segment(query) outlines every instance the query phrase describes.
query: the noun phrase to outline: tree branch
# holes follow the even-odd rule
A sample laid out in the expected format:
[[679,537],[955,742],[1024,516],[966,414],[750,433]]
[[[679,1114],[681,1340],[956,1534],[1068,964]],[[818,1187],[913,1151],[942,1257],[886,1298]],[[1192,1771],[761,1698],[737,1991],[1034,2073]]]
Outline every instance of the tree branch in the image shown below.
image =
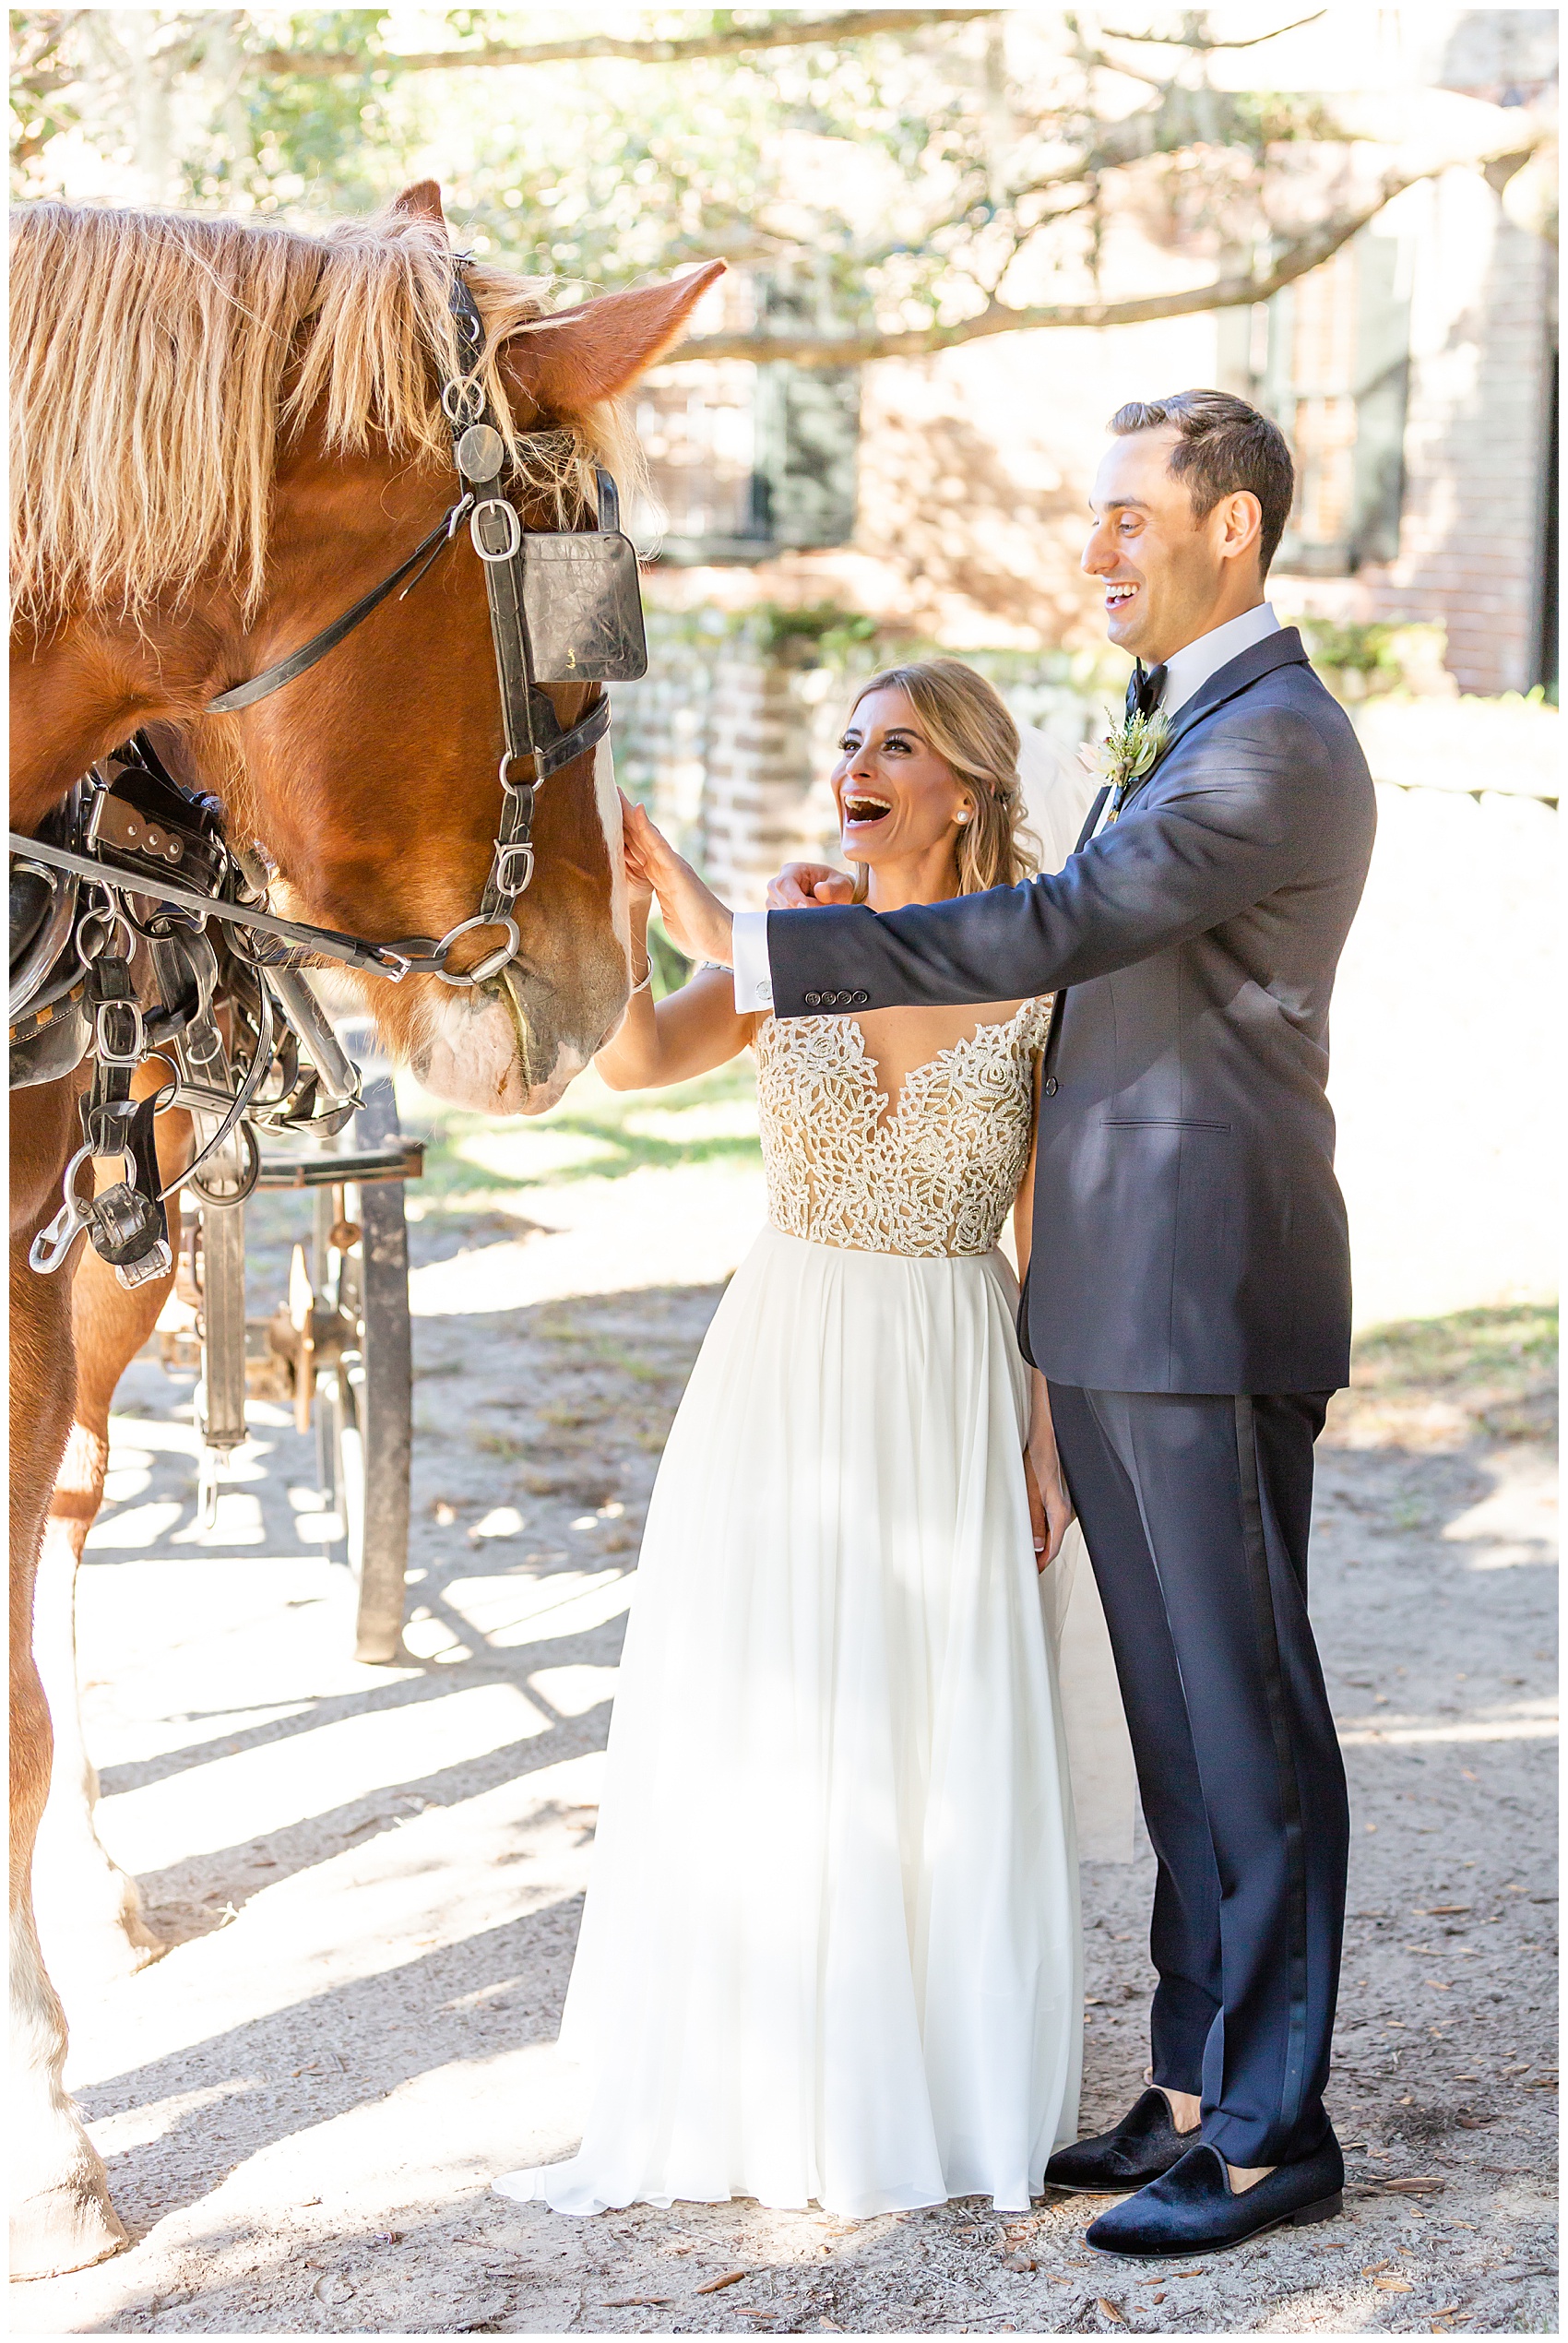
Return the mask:
[[1243,50],[1282,38],[1285,34],[1318,21],[1327,11],[1320,8],[1311,15],[1263,33],[1245,38],[1214,39],[1195,32],[1168,35],[1146,31],[1119,30],[1109,27],[1099,28],[1099,39],[1170,47],[1204,54]]
[[[994,301],[974,316],[951,325],[887,333],[843,337],[742,333],[704,336],[683,342],[670,363],[732,359],[790,363],[810,367],[851,367],[888,358],[926,356],[999,334],[1055,328],[1104,327],[1198,314],[1261,303],[1326,261],[1408,187],[1440,174],[1454,158],[1385,174],[1374,197],[1291,242],[1267,269],[1177,291],[1115,301],[1014,307]],[[1480,166],[1488,158],[1468,156],[1462,160]]]
[[766,25],[665,40],[595,36],[521,46],[499,45],[410,54],[273,49],[257,53],[251,62],[262,73],[312,80],[386,69],[398,73],[541,65],[546,63],[610,59],[662,64],[856,39],[989,18],[1002,12],[991,7],[850,9],[814,18],[791,11]]

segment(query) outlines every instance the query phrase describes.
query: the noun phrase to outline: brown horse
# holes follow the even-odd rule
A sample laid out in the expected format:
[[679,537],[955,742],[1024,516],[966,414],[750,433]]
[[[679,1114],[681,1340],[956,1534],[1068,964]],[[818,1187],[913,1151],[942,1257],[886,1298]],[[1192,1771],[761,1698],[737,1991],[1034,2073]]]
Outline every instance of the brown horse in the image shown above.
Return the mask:
[[[462,537],[405,600],[389,600],[317,668],[243,714],[201,720],[205,704],[310,638],[397,565],[455,500],[449,441],[436,385],[464,373],[447,303],[453,265],[436,187],[410,188],[386,219],[311,235],[274,225],[37,206],[18,220],[12,263],[15,605],[12,681],[12,827],[30,831],[95,759],[148,722],[199,725],[204,774],[220,776],[231,836],[262,842],[279,873],[279,907],[297,917],[381,941],[444,934],[475,912],[497,830],[502,728],[481,566]],[[30,1857],[51,1772],[51,1726],[32,1654],[33,1588],[42,1532],[77,1409],[70,1282],[29,1269],[29,1244],[55,1212],[83,1076],[15,1093],[12,1118],[12,1690],[13,2277],[83,2267],[125,2243],[99,2159],[62,2087],[65,2020],[40,1956],[30,1901]],[[496,981],[457,993],[427,977],[363,987],[386,1041],[442,1096],[494,1112],[539,1112],[555,1100],[622,1015],[629,982],[616,795],[603,750],[562,769],[539,793],[536,879],[517,908],[523,951]],[[514,450],[524,525],[572,525],[595,462],[624,474],[636,455],[621,397],[673,343],[719,263],[683,279],[546,315],[535,286],[487,268],[469,271],[488,345],[480,379]],[[85,1418],[61,1492],[77,1548],[102,1486],[99,1425],[117,1370],[166,1288],[123,1295],[96,1278],[85,1320],[100,1366],[83,1379]],[[552,690],[562,724],[576,721],[592,687]],[[499,940],[489,929],[469,936],[471,967]]]

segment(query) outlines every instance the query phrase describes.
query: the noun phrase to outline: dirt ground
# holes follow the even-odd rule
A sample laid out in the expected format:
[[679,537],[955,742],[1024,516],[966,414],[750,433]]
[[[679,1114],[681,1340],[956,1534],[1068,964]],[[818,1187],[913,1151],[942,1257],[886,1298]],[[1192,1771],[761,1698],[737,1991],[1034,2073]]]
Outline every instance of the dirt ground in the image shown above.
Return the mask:
[[[89,2272],[11,2290],[18,2332],[370,2333],[1555,2331],[1554,1489],[1548,1436],[1552,1326],[1540,1311],[1479,1313],[1368,1340],[1321,1451],[1313,1602],[1351,1777],[1355,1835],[1346,1970],[1331,2105],[1352,2172],[1345,2218],[1214,2260],[1142,2270],[1086,2250],[1092,2201],[1049,2198],[1005,2220],[979,2200],[858,2222],[741,2203],[570,2219],[490,2195],[489,2174],[571,2151],[576,2082],[552,2048],[589,1856],[603,1744],[642,1517],[667,1423],[719,1291],[762,1215],[747,1084],[727,1075],[651,1106],[581,1087],[546,1124],[494,1129],[450,1117],[412,1206],[418,1431],[408,1660],[375,1670],[350,1661],[346,1588],[313,1486],[312,1444],[263,1405],[210,1540],[196,1531],[189,1386],[138,1362],[121,1392],[110,1499],[83,1570],[81,1632],[89,1735],[103,1775],[102,1830],[172,1949],[138,1977],[104,1991],[53,1944],[74,2030],[69,2078],[106,2160],[133,2249]],[[1131,1865],[1087,1865],[1086,2130],[1134,2097],[1146,2054],[1147,1849]],[[275,1197],[252,1211],[252,1313],[281,1298],[299,1207]]]

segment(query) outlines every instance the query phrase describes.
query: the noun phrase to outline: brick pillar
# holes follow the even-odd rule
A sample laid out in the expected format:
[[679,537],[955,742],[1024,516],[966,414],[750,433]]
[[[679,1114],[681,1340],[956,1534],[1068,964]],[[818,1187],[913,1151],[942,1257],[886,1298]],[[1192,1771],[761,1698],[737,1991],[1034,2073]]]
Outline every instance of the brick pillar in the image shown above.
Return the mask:
[[[736,909],[760,907],[768,880],[784,860],[822,853],[837,836],[826,780],[833,755],[823,734],[822,715],[837,678],[825,669],[802,670],[731,650],[720,658],[715,669],[703,803],[701,852],[706,873],[717,891]],[[837,717],[836,703],[825,712]]]

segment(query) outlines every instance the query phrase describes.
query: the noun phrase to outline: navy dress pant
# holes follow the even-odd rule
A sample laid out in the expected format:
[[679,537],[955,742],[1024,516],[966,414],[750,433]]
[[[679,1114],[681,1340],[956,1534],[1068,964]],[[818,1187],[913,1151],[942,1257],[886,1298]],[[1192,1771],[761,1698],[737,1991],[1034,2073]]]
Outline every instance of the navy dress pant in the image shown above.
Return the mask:
[[1340,1961],[1348,1840],[1345,1773],[1306,1607],[1313,1445],[1331,1395],[1196,1396],[1094,1391],[1051,1382],[1049,1392],[1064,1476],[1084,1529],[1108,1622],[1158,1873],[1150,1949],[1159,1977],[1152,2011],[1153,2081],[1203,2099],[1202,2135],[1237,2167],[1279,2164],[1312,2152],[1328,2127],[1324,2106]]

